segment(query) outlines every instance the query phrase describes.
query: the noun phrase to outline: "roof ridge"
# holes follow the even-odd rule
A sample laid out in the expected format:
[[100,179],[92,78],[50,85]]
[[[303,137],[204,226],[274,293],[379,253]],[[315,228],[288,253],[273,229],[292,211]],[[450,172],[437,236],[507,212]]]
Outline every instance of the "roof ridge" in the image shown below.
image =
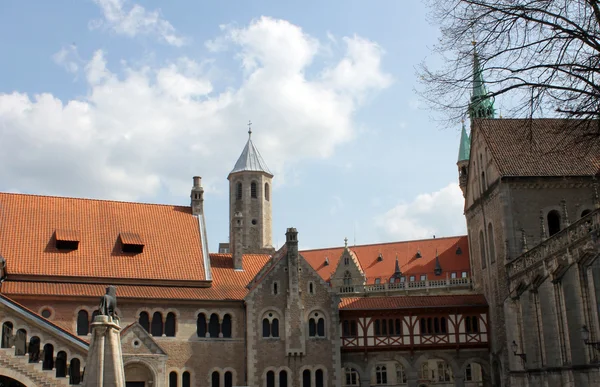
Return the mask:
[[[455,235],[453,236],[449,236],[432,238],[422,239],[418,239],[402,241],[397,241],[376,243],[348,246],[349,250],[358,247],[363,247],[385,245],[401,243],[424,242],[438,240],[446,239],[459,238],[467,237],[467,235]],[[330,250],[335,249],[344,248],[344,246],[336,246],[334,247],[327,247],[311,249],[304,250],[300,250],[300,253],[304,252],[308,252],[326,250]]]
[[68,199],[86,201],[106,202],[113,203],[119,203],[139,205],[143,205],[160,206],[169,207],[192,208],[189,206],[172,204],[160,203],[138,202],[121,200],[89,198],[70,196],[48,195],[24,193],[4,192],[0,192],[0,195],[30,196],[31,197],[53,198],[58,199]]

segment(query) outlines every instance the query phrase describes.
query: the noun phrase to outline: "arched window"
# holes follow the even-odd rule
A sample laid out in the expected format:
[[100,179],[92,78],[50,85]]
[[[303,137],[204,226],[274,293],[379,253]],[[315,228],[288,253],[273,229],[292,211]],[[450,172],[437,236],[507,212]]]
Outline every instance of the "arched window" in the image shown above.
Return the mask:
[[173,371],[169,373],[169,387],[177,387],[178,385],[178,376],[176,372],[174,371]]
[[344,275],[344,277],[343,282],[345,286],[348,286],[352,284],[352,279],[351,275],[349,271],[346,271]]
[[243,190],[242,187],[242,183],[240,182],[239,181],[236,185],[236,200],[241,200],[242,198],[242,194]]
[[345,265],[349,265],[350,260],[348,256],[345,256],[344,259],[344,263]]
[[251,181],[251,198],[257,198],[257,183],[253,181],[252,183]]
[[383,385],[387,384],[387,369],[385,365],[380,365],[375,368],[376,375],[376,384],[379,385]]
[[496,259],[495,244],[494,236],[493,227],[491,223],[489,223],[488,226],[488,244],[490,260],[491,263],[494,263]]
[[189,372],[185,371],[182,376],[182,387],[191,387],[191,376]]
[[139,319],[139,323],[148,333],[150,330],[149,314],[146,312],[144,311],[140,313]]
[[84,336],[88,334],[90,325],[89,316],[88,312],[85,310],[79,310],[79,311],[77,315],[77,335],[82,336]]
[[429,373],[429,366],[427,362],[425,362],[421,365],[420,374],[420,379],[426,380],[430,380],[431,379]]
[[473,376],[471,364],[470,363],[466,365],[464,379],[466,381],[473,381]]
[[315,337],[316,335],[316,322],[314,318],[310,318],[309,321],[309,336],[311,337]]
[[219,337],[219,319],[217,314],[213,313],[210,317],[209,324],[209,329],[208,327],[210,338],[215,338]]
[[262,332],[263,330],[262,336],[266,338],[269,337],[271,337],[271,327],[270,320],[266,318],[264,318],[262,322]]
[[548,213],[547,217],[549,234],[551,236],[559,232],[561,228],[561,218],[559,213],[557,210],[553,210]]
[[276,318],[274,318],[271,323],[271,331],[272,337],[279,338],[279,320]]
[[591,213],[591,210],[590,209],[586,209],[582,211],[581,216],[582,217],[584,217],[590,213]]
[[441,382],[449,382],[452,378],[452,372],[450,368],[446,362],[444,361],[439,361],[438,364],[438,381]]
[[220,384],[220,375],[218,371],[214,371],[211,376],[211,387],[221,387]]
[[288,387],[288,380],[287,371],[283,370],[279,372],[279,387]]
[[399,364],[396,364],[396,384],[406,384],[407,382],[407,378],[403,365]]
[[302,387],[311,387],[311,375],[310,370],[306,369],[305,369],[302,374]]
[[324,318],[319,318],[317,321],[317,336],[321,337],[325,337],[325,323]]
[[203,313],[199,313],[197,317],[197,336],[202,338],[206,337],[206,318],[204,314]]
[[359,375],[356,369],[347,367],[346,369],[345,367],[345,385],[343,386],[359,386],[360,382]]
[[322,369],[317,369],[315,373],[315,387],[324,387],[324,373]]
[[10,348],[12,347],[13,335],[13,324],[10,322],[5,322],[2,327],[2,337],[1,348]]
[[225,314],[223,318],[222,325],[222,337],[227,338],[231,338],[232,334],[232,324],[231,317],[229,314]]
[[155,312],[153,315],[152,319],[151,328],[151,332],[152,336],[160,337],[163,333],[163,323],[162,314],[159,312]]
[[66,352],[60,350],[57,354],[56,358],[55,367],[55,375],[57,378],[62,377],[66,377],[67,373],[67,356]]
[[28,347],[29,359],[29,363],[38,363],[40,359],[40,341],[39,337],[35,336],[34,336],[30,339]]
[[325,322],[324,318],[320,312],[313,312],[309,320],[309,337],[325,337]]
[[233,385],[233,381],[232,372],[228,371],[226,371],[224,377],[224,387],[232,387]]
[[52,344],[45,344],[43,348],[43,358],[42,369],[45,370],[52,370],[54,367],[54,355],[53,351],[54,349]]
[[485,241],[483,231],[480,231],[479,238],[481,264],[482,268],[486,268],[487,259],[486,258],[486,254]]
[[174,313],[170,311],[167,315],[165,325],[165,335],[168,337],[174,337],[176,334],[176,317]]
[[274,371],[268,371],[266,377],[266,387],[275,387],[275,375]]
[[18,329],[16,332],[14,340],[15,352],[15,356],[24,356],[27,352],[27,331],[24,329]]
[[70,362],[69,367],[69,384],[73,385],[80,384],[81,382],[81,367],[80,360],[76,358],[72,358]]
[[279,338],[279,321],[276,315],[272,312],[268,312],[263,318],[262,322],[263,338]]
[[269,185],[268,183],[265,183],[264,188],[264,195],[266,200],[268,201],[270,200],[270,196]]

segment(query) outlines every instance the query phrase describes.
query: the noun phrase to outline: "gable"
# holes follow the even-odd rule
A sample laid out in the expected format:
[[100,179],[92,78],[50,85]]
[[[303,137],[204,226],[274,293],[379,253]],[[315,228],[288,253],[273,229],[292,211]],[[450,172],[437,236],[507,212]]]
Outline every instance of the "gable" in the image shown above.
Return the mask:
[[122,349],[124,354],[149,355],[166,355],[166,353],[154,340],[149,334],[137,321],[124,328],[121,334],[121,341]]
[[330,280],[333,287],[343,286],[346,275],[350,275],[352,285],[364,285],[366,281],[365,275],[355,254],[349,248],[345,247],[338,262],[337,266]]

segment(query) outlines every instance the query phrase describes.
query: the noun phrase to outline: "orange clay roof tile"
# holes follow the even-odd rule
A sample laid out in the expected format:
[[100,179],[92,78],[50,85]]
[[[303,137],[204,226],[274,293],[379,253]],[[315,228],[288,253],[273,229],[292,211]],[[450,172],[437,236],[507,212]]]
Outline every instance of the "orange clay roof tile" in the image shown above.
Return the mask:
[[[426,274],[428,279],[435,279],[435,259],[437,250],[442,271],[440,278],[444,278],[452,273],[456,273],[459,278],[462,272],[466,272],[470,275],[468,240],[467,236],[448,237],[410,241],[353,246],[349,249],[354,252],[367,278],[367,284],[373,284],[376,278],[380,278],[382,283],[387,282],[394,275],[396,255],[398,259],[401,272],[406,276],[415,275],[417,281],[420,275]],[[324,280],[328,281],[336,269],[343,251],[344,247],[330,248],[302,251],[302,255]],[[416,258],[417,251],[421,252],[421,258]],[[378,260],[379,253],[383,256],[383,260]],[[329,265],[325,265],[325,258],[329,260]],[[461,253],[457,254],[458,247]]]
[[[0,193],[0,203],[3,209],[2,230],[0,234],[0,252],[7,262],[8,275],[54,276],[164,280],[205,281],[205,270],[198,219],[192,215],[190,207],[59,197],[4,193]],[[122,254],[118,237],[123,232],[138,234],[143,237],[145,247],[143,252],[138,254]],[[61,251],[54,247],[55,230],[77,230],[79,245],[77,250]],[[67,238],[73,238],[69,231]]]
[[342,310],[377,310],[407,308],[430,308],[445,307],[476,306],[487,307],[487,303],[485,297],[479,294],[466,294],[462,295],[414,296],[376,297],[365,297],[359,298],[353,297],[340,299],[339,308]]

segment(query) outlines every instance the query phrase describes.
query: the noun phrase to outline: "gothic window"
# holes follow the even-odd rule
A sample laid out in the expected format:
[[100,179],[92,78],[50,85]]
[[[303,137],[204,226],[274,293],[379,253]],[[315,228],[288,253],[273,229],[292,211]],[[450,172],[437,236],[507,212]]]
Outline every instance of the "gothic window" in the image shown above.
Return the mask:
[[496,259],[495,245],[493,227],[491,223],[489,223],[488,226],[488,242],[490,261],[492,263],[494,263]]
[[141,326],[148,332],[150,331],[150,329],[149,314],[146,312],[144,311],[140,313],[139,319],[138,321]]
[[266,387],[275,387],[275,375],[274,371],[268,371],[266,377]]
[[344,259],[344,263],[345,265],[349,265],[350,260],[348,256],[345,256]]
[[346,369],[345,367],[345,385],[343,386],[359,386],[360,382],[358,373],[356,369],[347,367]]
[[309,337],[325,337],[325,320],[323,316],[318,312],[314,312],[311,316],[309,320]]
[[305,369],[302,374],[302,387],[311,387],[311,375],[310,370],[306,369]]
[[242,183],[240,182],[239,181],[236,185],[236,200],[241,200],[242,198],[242,194],[243,190],[242,187]]
[[403,365],[399,364],[396,364],[396,384],[406,384],[407,382],[407,378]]
[[270,199],[270,188],[268,183],[265,183],[264,188],[264,195],[266,200],[269,201]]
[[182,376],[182,387],[191,387],[191,376],[189,372],[185,371]]
[[226,371],[224,377],[224,387],[232,387],[233,385],[233,376],[232,372],[228,371]]
[[168,337],[174,337],[176,333],[176,317],[174,313],[170,311],[167,315],[165,323],[165,335]]
[[217,314],[213,313],[210,317],[208,329],[210,337],[215,338],[219,337],[219,319]]
[[78,312],[77,317],[77,335],[82,336],[86,336],[89,332],[89,328],[90,324],[89,319],[89,315],[87,311],[82,309]]
[[151,332],[152,336],[160,337],[163,333],[163,323],[162,314],[159,312],[155,312],[153,315],[152,319],[151,328]]
[[178,385],[178,376],[176,372],[174,371],[173,371],[169,373],[169,387],[177,387]]
[[279,372],[279,387],[288,387],[288,380],[287,371],[283,370]]
[[472,367],[470,363],[466,365],[465,372],[465,381],[473,381],[473,378]]
[[344,275],[344,277],[343,282],[345,286],[348,286],[352,284],[352,279],[351,275],[349,271],[346,271]]
[[263,318],[262,323],[262,338],[279,338],[279,321],[276,315],[272,312],[267,312]]
[[452,378],[451,375],[451,371],[449,367],[445,361],[439,361],[438,364],[438,376],[437,381],[442,382],[450,382]]
[[375,370],[376,376],[376,384],[379,385],[386,385],[387,383],[387,369],[385,365],[378,365]]
[[479,243],[481,259],[481,265],[482,269],[486,268],[486,254],[485,241],[483,231],[480,231],[479,236]]
[[324,387],[324,373],[322,369],[317,369],[315,373],[315,387]]
[[55,377],[59,378],[66,377],[67,373],[67,356],[66,352],[60,350],[57,354],[55,364]]
[[561,218],[559,213],[557,210],[553,210],[549,212],[547,216],[548,228],[549,235],[551,236],[559,232],[561,227]]
[[232,334],[232,324],[231,317],[229,314],[225,314],[223,318],[221,329],[222,333],[222,337],[227,338],[231,338]]
[[251,182],[251,198],[257,198],[257,183],[255,182]]
[[211,387],[221,387],[220,384],[220,375],[218,371],[214,371],[211,376]]
[[197,336],[202,338],[206,337],[206,330],[207,332],[206,325],[206,317],[203,313],[199,313],[197,317]]

